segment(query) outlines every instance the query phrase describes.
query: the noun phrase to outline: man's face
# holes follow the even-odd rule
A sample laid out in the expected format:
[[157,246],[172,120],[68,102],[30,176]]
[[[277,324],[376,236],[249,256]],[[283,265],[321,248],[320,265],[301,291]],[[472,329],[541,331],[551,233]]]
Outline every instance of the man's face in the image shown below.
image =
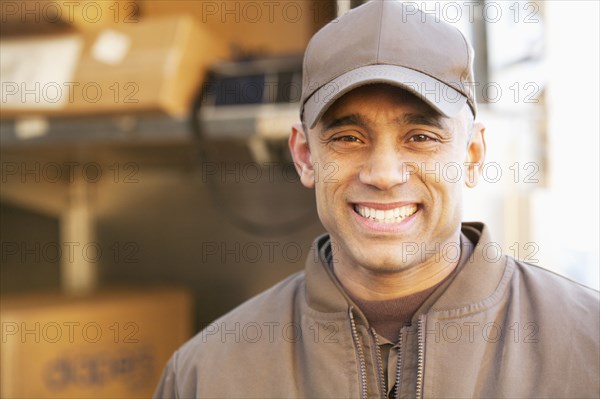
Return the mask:
[[[308,132],[306,149],[299,148],[302,137],[290,140],[292,151],[304,186],[315,187],[318,213],[321,221],[331,237],[334,261],[345,265],[361,267],[374,272],[398,272],[426,262],[437,252],[443,251],[447,242],[457,240],[460,228],[463,184],[472,185],[476,179],[477,167],[465,168],[465,162],[477,162],[478,153],[468,143],[470,123],[465,112],[452,120],[441,116],[419,99],[397,88],[387,85],[368,85],[354,90],[339,99],[325,114],[316,127]],[[294,131],[291,136],[300,135],[301,131]]]

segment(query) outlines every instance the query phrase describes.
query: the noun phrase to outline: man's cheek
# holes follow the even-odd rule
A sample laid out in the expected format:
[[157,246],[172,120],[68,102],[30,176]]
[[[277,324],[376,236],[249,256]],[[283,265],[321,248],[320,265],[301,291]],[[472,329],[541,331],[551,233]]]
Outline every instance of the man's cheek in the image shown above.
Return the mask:
[[341,170],[339,162],[325,160],[327,161],[319,161],[314,163],[314,180],[316,184],[320,184],[329,185],[336,184],[340,182],[340,170]]

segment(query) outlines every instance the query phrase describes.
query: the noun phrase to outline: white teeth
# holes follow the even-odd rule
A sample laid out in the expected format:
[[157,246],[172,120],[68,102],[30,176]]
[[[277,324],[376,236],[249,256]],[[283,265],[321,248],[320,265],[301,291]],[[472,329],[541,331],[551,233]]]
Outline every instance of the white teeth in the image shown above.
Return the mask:
[[355,206],[356,211],[362,216],[370,219],[375,220],[381,223],[399,223],[405,218],[413,214],[417,211],[417,206],[413,204],[388,210],[383,210],[371,208],[359,205]]

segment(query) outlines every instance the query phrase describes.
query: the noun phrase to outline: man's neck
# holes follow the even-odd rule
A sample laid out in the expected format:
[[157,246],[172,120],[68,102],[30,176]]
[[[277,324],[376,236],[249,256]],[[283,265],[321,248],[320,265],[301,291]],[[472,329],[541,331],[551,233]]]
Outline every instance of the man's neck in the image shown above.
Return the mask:
[[[341,259],[333,262],[333,272],[343,286],[352,296],[369,301],[381,301],[408,296],[428,289],[438,284],[451,274],[458,264],[458,259],[449,259],[441,254],[434,254],[419,264],[411,267],[403,268],[396,272],[388,272],[382,273],[367,269],[359,265],[350,265]],[[457,248],[460,248],[460,229],[455,236],[446,242],[456,243]]]

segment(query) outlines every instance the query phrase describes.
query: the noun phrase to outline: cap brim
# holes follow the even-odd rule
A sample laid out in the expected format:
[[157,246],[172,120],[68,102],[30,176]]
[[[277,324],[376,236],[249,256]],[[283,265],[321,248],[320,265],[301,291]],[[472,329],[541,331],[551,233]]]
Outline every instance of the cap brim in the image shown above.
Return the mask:
[[309,128],[314,128],[319,120],[333,103],[345,94],[358,87],[369,84],[382,83],[394,85],[414,94],[425,102],[438,112],[447,117],[455,117],[467,102],[467,97],[452,87],[430,76],[411,69],[393,65],[369,65],[349,71],[321,87],[307,99],[303,106],[304,119]]

